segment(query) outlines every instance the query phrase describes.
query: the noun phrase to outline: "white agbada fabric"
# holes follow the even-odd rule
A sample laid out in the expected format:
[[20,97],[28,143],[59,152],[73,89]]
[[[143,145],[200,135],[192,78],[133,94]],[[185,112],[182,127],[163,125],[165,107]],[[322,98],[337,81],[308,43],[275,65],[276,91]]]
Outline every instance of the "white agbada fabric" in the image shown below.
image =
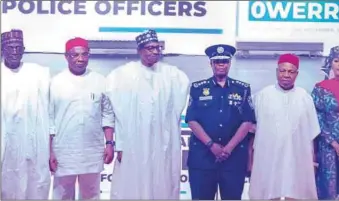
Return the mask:
[[[6,127],[5,120],[4,111],[5,110],[1,109],[1,122],[2,120],[1,127],[1,164],[2,164],[4,157],[5,148],[6,144]],[[2,85],[0,86],[3,86],[3,82]],[[1,90],[2,92],[4,91],[2,90]]]
[[114,116],[112,108],[108,98],[105,94],[105,77],[98,73],[91,71],[89,68],[84,75],[78,76],[74,75],[67,69],[57,75],[52,80],[50,90],[50,133],[55,135],[53,142],[53,150],[55,153],[58,165],[55,176],[63,176],[94,173],[100,173],[103,169],[103,160],[105,144],[104,141],[104,135],[102,127],[106,126],[110,127],[114,127]]
[[12,70],[8,68],[2,62],[1,69],[1,90],[2,134],[2,199],[48,199],[50,183],[49,158],[49,138],[48,129],[49,125],[48,118],[48,99],[50,76],[49,69],[33,63],[24,63],[16,70]]
[[163,63],[158,63],[152,68],[145,67],[139,62],[131,62],[112,71],[107,78],[107,88],[116,118],[116,150],[123,151],[122,161],[120,164],[116,159],[113,173],[111,191],[111,199],[179,199],[180,187],[181,145],[180,140],[181,133],[180,124],[180,116],[185,106],[188,95],[189,81],[185,73],[180,70],[176,67]]
[[249,197],[252,199],[271,199],[281,197],[287,197],[299,199],[317,199],[314,168],[313,163],[313,145],[312,140],[320,133],[320,129],[313,100],[309,94],[302,88],[296,87],[291,90],[287,91],[282,90],[278,85],[273,85],[265,88],[259,92],[254,97],[254,103],[257,120],[256,131],[254,143],[254,157],[253,166],[250,184]]

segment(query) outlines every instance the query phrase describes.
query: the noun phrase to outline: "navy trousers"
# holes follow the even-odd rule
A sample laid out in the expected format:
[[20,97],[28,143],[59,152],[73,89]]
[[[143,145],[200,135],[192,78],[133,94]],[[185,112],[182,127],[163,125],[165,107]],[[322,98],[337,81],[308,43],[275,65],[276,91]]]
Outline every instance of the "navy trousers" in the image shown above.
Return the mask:
[[217,192],[218,187],[219,185],[220,195],[222,200],[241,200],[241,198],[244,187],[246,172],[242,171],[226,171],[218,169],[217,170],[213,170],[195,169],[189,168],[188,173],[189,171],[189,179],[191,191],[192,200],[214,200]]

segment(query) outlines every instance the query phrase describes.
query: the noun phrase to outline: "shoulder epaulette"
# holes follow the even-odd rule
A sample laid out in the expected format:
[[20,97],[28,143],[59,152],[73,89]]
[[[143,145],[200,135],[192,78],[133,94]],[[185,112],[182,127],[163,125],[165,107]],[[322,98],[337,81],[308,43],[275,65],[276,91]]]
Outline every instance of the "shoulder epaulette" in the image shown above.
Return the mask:
[[251,85],[249,84],[248,83],[233,79],[232,78],[231,83],[241,87],[247,88]]
[[192,83],[192,86],[195,88],[197,88],[206,84],[209,84],[210,81],[205,79],[206,80],[202,80],[198,81]]

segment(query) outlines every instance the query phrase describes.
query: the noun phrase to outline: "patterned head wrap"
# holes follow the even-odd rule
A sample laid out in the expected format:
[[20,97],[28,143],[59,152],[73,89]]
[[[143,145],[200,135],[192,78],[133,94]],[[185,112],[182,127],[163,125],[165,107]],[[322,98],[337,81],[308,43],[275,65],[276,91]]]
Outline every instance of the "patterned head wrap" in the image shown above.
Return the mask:
[[2,33],[1,36],[1,45],[3,45],[13,42],[18,42],[22,43],[23,41],[23,34],[22,30],[16,29],[12,29],[11,31]]
[[325,74],[325,79],[329,79],[330,77],[331,67],[332,63],[335,58],[339,58],[339,46],[336,46],[331,48],[329,56],[325,59],[325,62],[324,67],[323,65],[321,69]]
[[158,39],[157,34],[155,30],[149,30],[141,34],[136,37],[136,41],[139,48],[140,47],[146,44],[146,43],[153,42],[159,42]]

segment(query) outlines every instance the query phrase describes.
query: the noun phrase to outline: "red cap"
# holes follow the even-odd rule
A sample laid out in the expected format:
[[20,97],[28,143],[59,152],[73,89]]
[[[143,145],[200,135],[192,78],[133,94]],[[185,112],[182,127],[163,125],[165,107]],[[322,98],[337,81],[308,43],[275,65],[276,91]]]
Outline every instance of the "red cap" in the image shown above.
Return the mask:
[[71,39],[67,41],[66,46],[66,52],[73,48],[73,47],[80,46],[87,48],[88,48],[88,41],[82,38],[78,37]]
[[296,55],[292,54],[284,54],[280,56],[278,62],[278,64],[285,63],[285,62],[288,63],[292,64],[298,68],[299,68],[299,59]]

